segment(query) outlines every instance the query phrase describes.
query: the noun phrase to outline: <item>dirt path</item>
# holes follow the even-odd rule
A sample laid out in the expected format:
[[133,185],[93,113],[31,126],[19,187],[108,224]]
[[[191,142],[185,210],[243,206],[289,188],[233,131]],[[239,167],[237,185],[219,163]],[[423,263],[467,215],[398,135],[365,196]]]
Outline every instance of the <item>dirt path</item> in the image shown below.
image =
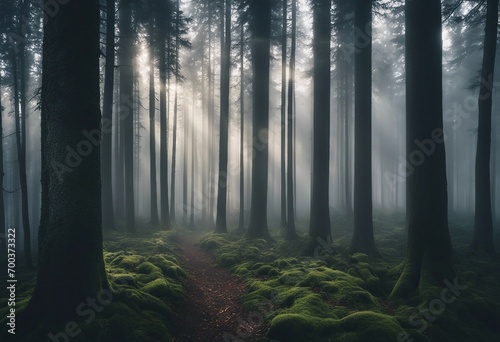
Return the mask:
[[238,303],[238,299],[245,293],[245,286],[242,281],[225,270],[217,266],[212,256],[197,246],[194,239],[181,236],[179,242],[185,267],[188,273],[188,279],[186,283],[186,293],[185,302],[178,312],[178,316],[175,324],[176,328],[174,342],[215,342],[224,341],[253,342],[265,336],[266,328],[265,324],[257,324],[250,319],[251,313],[245,312]]

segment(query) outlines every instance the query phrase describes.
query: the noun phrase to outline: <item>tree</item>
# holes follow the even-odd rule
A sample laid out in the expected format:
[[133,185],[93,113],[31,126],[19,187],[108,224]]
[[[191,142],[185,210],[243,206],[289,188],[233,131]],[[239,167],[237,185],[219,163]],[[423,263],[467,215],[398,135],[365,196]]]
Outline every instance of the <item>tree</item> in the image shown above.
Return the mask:
[[314,244],[318,238],[327,241],[331,240],[331,227],[329,209],[329,165],[330,143],[330,52],[331,22],[330,18],[331,0],[313,0],[313,65],[314,90],[313,101],[314,105],[313,116],[313,128],[312,185],[309,234]]
[[11,56],[12,75],[13,81],[15,125],[16,135],[15,133],[19,168],[19,177],[21,192],[21,209],[23,226],[24,254],[26,265],[30,270],[34,268],[32,259],[31,246],[31,230],[29,217],[28,198],[27,176],[26,171],[26,118],[27,114],[26,77],[26,31],[24,26],[28,16],[29,8],[29,2],[25,0],[20,3],[20,11],[17,19],[17,25],[18,43],[12,45]]
[[287,154],[287,212],[286,239],[291,240],[297,237],[295,226],[294,193],[294,165],[295,161],[294,156],[294,147],[293,143],[294,139],[294,114],[295,84],[296,47],[296,43],[297,29],[296,30],[297,15],[296,0],[292,0],[292,4],[291,8],[292,14],[291,44],[290,73],[288,81],[288,106],[287,113],[288,131]]
[[[176,157],[177,143],[178,101],[178,89],[180,80],[179,75],[179,63],[180,62],[176,61],[175,66],[175,79],[176,77],[174,100],[174,119],[173,128],[172,151],[171,185],[170,212],[170,218],[172,223],[175,223],[175,215],[176,217],[175,208],[176,203],[175,196],[175,192],[176,188],[175,184],[176,170]],[[177,0],[176,5],[175,37],[175,58],[177,59],[179,55],[180,35],[180,5],[179,0]],[[187,208],[184,208],[183,211],[184,213]],[[184,176],[183,182],[186,181]],[[186,219],[184,216],[184,222]]]
[[285,155],[286,151],[286,94],[287,59],[287,0],[282,0],[282,30],[281,45],[282,49],[281,53],[282,57],[281,66],[282,67],[281,74],[281,166],[281,179],[280,177],[281,185],[281,220],[280,227],[285,228],[286,226],[287,213],[286,180],[286,159]]
[[228,161],[228,138],[230,97],[230,77],[231,55],[231,0],[225,0],[225,16],[221,14],[222,20],[225,21],[225,28],[221,27],[222,32],[221,37],[222,42],[221,63],[220,105],[220,113],[219,170],[218,183],[217,206],[215,233],[227,233],[227,216],[226,212],[227,204]]
[[[2,186],[0,190],[1,191],[0,196],[0,252],[4,253],[6,246],[6,235],[5,214],[4,197],[3,182],[5,174],[4,172],[3,153],[3,142],[4,141],[0,141],[0,185]],[[2,105],[2,90],[1,92],[2,86],[2,76],[0,72],[0,136],[3,140],[3,114],[4,108]]]
[[351,253],[360,252],[371,255],[377,254],[373,231],[372,208],[372,114],[371,104],[372,100],[372,39],[371,35],[372,19],[372,0],[355,0],[355,7],[355,68],[355,156],[354,179],[354,230],[350,248]]
[[[445,279],[452,280],[455,274],[452,263],[452,247],[449,234],[447,213],[448,207],[445,150],[443,128],[442,87],[442,44],[441,1],[432,0],[424,2],[408,0],[406,4],[405,12],[406,32],[406,102],[407,160],[420,164],[406,178],[407,194],[407,221],[408,239],[403,271],[392,292],[392,296],[402,297],[417,292],[422,296],[428,284],[441,284]],[[425,155],[418,146],[423,146],[430,152]]]
[[[104,125],[111,127],[113,122],[113,99],[114,79],[115,57],[115,0],[106,0],[106,56],[104,88],[102,121]],[[114,209],[113,200],[112,177],[112,136],[110,132],[103,132],[101,146],[101,175],[102,179],[103,229],[114,229]]]
[[252,88],[253,116],[253,128],[252,137],[254,156],[252,167],[251,203],[249,226],[245,236],[251,238],[270,238],[267,222],[268,171],[268,138],[269,116],[269,92],[270,70],[270,50],[271,28],[272,1],[266,0],[254,0],[247,5],[250,13],[251,49],[253,80]]
[[119,50],[120,72],[120,102],[122,119],[121,123],[121,127],[124,138],[124,144],[125,192],[125,201],[126,229],[130,232],[135,232],[135,219],[133,162],[134,122],[133,118],[134,106],[134,78],[133,74],[134,64],[134,58],[133,45],[134,41],[132,23],[132,4],[131,0],[123,0],[120,7],[120,46]]
[[150,132],[150,189],[151,199],[150,224],[155,225],[159,225],[158,207],[157,190],[156,161],[156,126],[155,122],[156,104],[155,81],[155,53],[154,46],[155,42],[154,21],[154,15],[150,15],[150,28],[149,32],[150,46],[150,72],[149,79],[150,83],[149,106],[149,115],[150,124],[149,128]]
[[166,45],[169,34],[168,29],[169,23],[164,19],[170,17],[170,6],[168,0],[161,0],[159,8],[157,12],[157,22],[159,26],[158,34],[159,56],[160,91],[160,175],[161,223],[164,229],[170,229],[171,221],[170,223],[168,189],[168,137],[167,133],[168,123],[166,88],[168,72],[167,64]]
[[238,229],[243,232],[245,228],[244,218],[245,202],[244,171],[244,123],[245,119],[244,110],[245,83],[244,76],[245,76],[244,67],[245,50],[244,39],[244,24],[242,21],[240,24],[240,66],[240,158],[239,165],[240,173],[239,186],[240,190],[239,209],[239,218]]
[[[87,297],[95,298],[100,291],[108,288],[102,252],[102,218],[101,195],[100,150],[84,143],[83,129],[89,132],[100,129],[99,71],[99,6],[97,0],[74,0],[60,7],[58,15],[48,19],[44,28],[41,116],[42,176],[42,209],[40,225],[38,271],[36,284],[33,295],[25,311],[26,317],[35,317],[38,322],[45,320],[65,321],[76,316],[76,309]],[[81,163],[75,167],[64,164],[68,157],[67,145],[75,149],[90,148],[91,153],[81,159]],[[61,175],[53,171],[70,169],[72,170]]]
[[470,248],[476,251],[483,251],[489,254],[494,254],[493,221],[491,186],[491,174],[490,170],[491,146],[493,85],[497,40],[498,18],[498,0],[487,0],[486,26],[484,39],[482,69],[478,103],[479,117],[477,148],[475,170],[475,212],[474,233],[472,242]]

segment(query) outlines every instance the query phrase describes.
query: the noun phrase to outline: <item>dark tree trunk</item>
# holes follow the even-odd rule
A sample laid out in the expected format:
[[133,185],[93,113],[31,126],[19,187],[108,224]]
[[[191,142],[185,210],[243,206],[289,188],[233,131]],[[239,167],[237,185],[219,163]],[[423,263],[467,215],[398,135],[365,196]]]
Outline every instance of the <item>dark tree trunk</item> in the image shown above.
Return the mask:
[[313,99],[314,103],[313,122],[313,154],[311,206],[309,234],[314,244],[318,238],[324,241],[331,241],[331,229],[329,209],[329,167],[330,145],[330,53],[331,21],[330,16],[331,0],[313,0],[313,56],[314,65],[313,69],[314,87]]
[[282,49],[281,54],[282,54],[281,89],[281,180],[281,220],[280,227],[286,228],[287,211],[286,182],[286,160],[285,156],[286,150],[286,99],[287,61],[287,0],[282,0],[282,30],[281,45]]
[[239,186],[240,190],[239,215],[239,221],[238,228],[241,232],[245,230],[244,214],[245,206],[245,197],[244,174],[245,165],[244,162],[244,117],[245,119],[244,110],[245,82],[244,79],[244,24],[241,22],[240,33],[240,100],[240,166],[239,164],[240,172],[240,182]]
[[[215,233],[227,233],[227,213],[226,215],[227,203],[228,161],[228,134],[230,98],[230,85],[231,29],[231,0],[225,0],[225,30],[223,24],[221,28],[222,32],[223,49],[221,55],[221,74],[220,97],[220,112],[219,169],[218,184],[217,207],[217,212],[215,229]],[[224,17],[221,12],[221,17]],[[224,21],[222,18],[222,24]]]
[[[408,243],[403,272],[393,290],[392,296],[403,297],[417,293],[425,296],[425,289],[431,284],[440,286],[444,280],[452,281],[455,274],[452,263],[452,247],[449,234],[447,213],[448,207],[445,151],[443,130],[442,87],[442,43],[441,2],[437,0],[423,1],[406,1],[406,53],[406,134],[407,162],[412,168],[407,177],[407,217]],[[421,146],[426,150],[425,155]]]
[[372,57],[372,39],[371,35],[372,19],[372,0],[355,0],[355,7],[355,81],[355,153],[354,182],[354,230],[350,248],[351,253],[360,252],[370,255],[378,254],[375,245],[373,230],[372,211],[372,118]]
[[135,232],[135,218],[133,164],[134,148],[134,104],[134,83],[133,68],[134,60],[133,43],[132,18],[132,4],[131,0],[126,0],[122,2],[120,10],[120,47],[119,51],[120,69],[120,100],[122,119],[121,126],[123,130],[123,135],[125,139],[123,148],[124,152],[125,192],[125,204],[126,230],[130,232]]
[[270,1],[265,0],[263,1],[257,1],[252,4],[253,8],[251,27],[252,36],[251,41],[251,45],[253,80],[253,89],[252,93],[253,107],[253,142],[254,158],[252,164],[252,184],[250,218],[249,225],[246,236],[250,238],[270,238],[267,221],[268,172],[268,138],[269,116],[269,92],[270,70],[270,53],[271,19],[272,5]]
[[176,185],[175,187],[176,171],[176,155],[177,145],[178,113],[178,88],[180,79],[179,78],[179,52],[180,34],[179,30],[180,18],[180,7],[179,0],[177,0],[176,7],[176,11],[175,52],[176,64],[175,75],[176,81],[174,97],[174,115],[172,147],[172,157],[171,180],[171,187],[170,210],[170,219],[172,223],[175,223],[176,218],[175,207],[176,202],[175,197],[175,193]]
[[151,55],[150,58],[150,73],[149,77],[150,85],[149,103],[150,139],[150,189],[151,201],[150,224],[153,225],[159,225],[158,205],[157,192],[156,154],[156,126],[155,121],[156,105],[155,80],[154,45],[154,20],[151,18],[150,25],[150,44],[151,46],[150,51]]
[[188,126],[187,122],[188,122],[187,112],[184,110],[183,135],[183,175],[182,179],[183,183],[183,224],[188,225],[188,166]]
[[[24,49],[20,49],[17,53],[13,52],[12,55],[12,68],[14,100],[15,130],[17,156],[19,168],[19,179],[21,191],[21,213],[23,225],[23,242],[25,262],[29,269],[33,269],[34,267],[32,259],[31,246],[31,231],[29,219],[27,183],[26,174],[26,166],[25,129],[24,118],[26,106],[24,102],[23,95],[25,96],[25,91],[18,89],[24,87],[24,72],[22,67],[19,76],[18,65],[17,67],[18,54],[23,54],[25,53]],[[20,78],[22,82],[18,82]]]
[[[102,252],[102,218],[101,195],[100,150],[83,143],[85,137],[81,131],[100,130],[99,67],[99,6],[97,0],[76,0],[61,6],[58,15],[48,20],[44,26],[41,129],[42,171],[42,206],[39,241],[38,275],[33,295],[25,312],[29,318],[32,314],[36,319],[30,321],[46,320],[65,321],[77,317],[76,308],[88,298],[94,298],[104,289],[108,287]],[[80,158],[81,162],[76,165],[69,163],[67,146],[80,151],[91,151]]]
[[114,229],[114,209],[113,200],[112,177],[112,138],[111,129],[113,122],[112,118],[114,81],[115,53],[115,0],[106,0],[106,54],[105,77],[103,103],[101,145],[101,166],[102,188],[102,194],[103,228],[106,230]]
[[295,93],[295,75],[296,53],[296,19],[297,13],[296,4],[296,0],[292,0],[292,7],[291,5],[292,17],[291,44],[290,73],[288,83],[288,109],[287,113],[288,131],[287,154],[287,207],[288,211],[287,214],[286,239],[291,240],[297,238],[295,223],[294,192],[294,163],[295,163],[293,143],[294,139],[294,123],[295,119],[294,115],[295,111],[294,103]]
[[[0,196],[0,252],[2,256],[6,248],[6,231],[5,212],[4,197],[3,182],[5,174],[4,172],[3,153],[3,143],[4,142],[0,141],[0,184],[2,184]],[[1,95],[0,96],[0,137],[3,137],[3,112],[4,108],[2,106]],[[0,76],[0,95],[2,93],[1,74]]]
[[159,49],[159,63],[160,85],[160,169],[160,193],[161,205],[160,209],[161,213],[161,223],[164,229],[170,229],[171,226],[169,210],[168,171],[168,120],[167,107],[166,88],[168,72],[167,65],[166,44],[168,37],[168,26],[164,18],[165,14],[169,9],[167,3],[162,3],[161,10],[157,12],[158,17],[159,33],[158,37]]
[[478,104],[479,116],[477,148],[475,170],[475,219],[473,240],[470,246],[472,250],[485,252],[489,254],[494,254],[493,221],[493,216],[491,198],[491,182],[490,163],[492,118],[493,82],[496,52],[498,20],[498,0],[487,0],[486,26],[485,30],[483,60]]

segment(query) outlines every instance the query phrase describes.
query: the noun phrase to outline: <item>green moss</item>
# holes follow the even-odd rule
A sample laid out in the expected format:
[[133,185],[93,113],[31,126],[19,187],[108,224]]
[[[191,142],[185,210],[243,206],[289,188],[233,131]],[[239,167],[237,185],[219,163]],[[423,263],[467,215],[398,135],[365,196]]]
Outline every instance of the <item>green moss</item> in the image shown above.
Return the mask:
[[269,338],[281,341],[308,342],[311,341],[324,342],[329,341],[328,335],[328,331],[333,330],[336,325],[335,320],[331,319],[325,319],[298,314],[281,314],[272,319],[268,335]]
[[263,265],[256,270],[256,274],[259,275],[266,275],[273,269],[272,266],[268,265]]

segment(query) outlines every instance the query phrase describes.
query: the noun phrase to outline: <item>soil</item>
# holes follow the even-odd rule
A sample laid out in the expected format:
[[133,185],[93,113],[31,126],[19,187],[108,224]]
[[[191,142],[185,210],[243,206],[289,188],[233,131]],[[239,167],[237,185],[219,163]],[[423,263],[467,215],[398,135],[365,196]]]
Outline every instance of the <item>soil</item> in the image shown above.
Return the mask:
[[185,269],[188,275],[185,285],[186,291],[185,300],[178,312],[174,325],[177,331],[173,331],[175,342],[216,342],[223,341],[252,342],[257,341],[265,336],[267,329],[263,317],[259,317],[258,313],[245,311],[239,303],[239,298],[247,292],[243,281],[217,265],[213,257],[196,245],[196,240],[190,237],[181,236],[178,240]]

